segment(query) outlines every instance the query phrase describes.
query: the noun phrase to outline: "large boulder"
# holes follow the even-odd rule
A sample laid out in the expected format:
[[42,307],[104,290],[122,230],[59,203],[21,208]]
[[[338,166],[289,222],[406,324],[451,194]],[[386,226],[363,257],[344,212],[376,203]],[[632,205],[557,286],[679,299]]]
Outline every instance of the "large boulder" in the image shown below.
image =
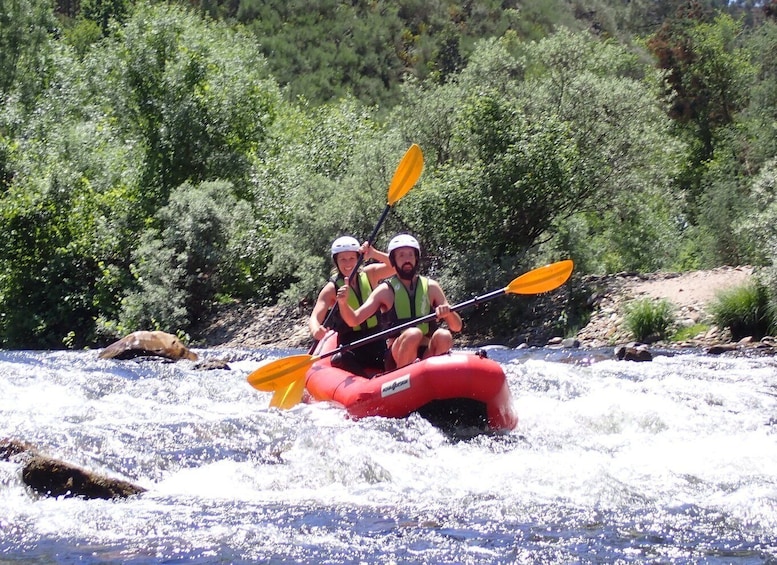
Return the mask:
[[104,499],[123,498],[143,492],[147,489],[123,480],[103,476],[63,461],[40,455],[33,455],[22,470],[22,480],[37,493],[49,496],[82,497],[89,499]]
[[0,444],[0,459],[5,460],[22,462],[22,481],[36,493],[46,496],[82,497],[89,499],[103,499],[124,498],[147,491],[142,487],[121,479],[111,478],[40,453],[30,444],[17,440],[3,440]]
[[136,331],[103,349],[99,354],[99,358],[124,360],[144,356],[157,356],[176,361],[182,359],[197,360],[198,356],[184,346],[182,342],[174,335],[160,331]]

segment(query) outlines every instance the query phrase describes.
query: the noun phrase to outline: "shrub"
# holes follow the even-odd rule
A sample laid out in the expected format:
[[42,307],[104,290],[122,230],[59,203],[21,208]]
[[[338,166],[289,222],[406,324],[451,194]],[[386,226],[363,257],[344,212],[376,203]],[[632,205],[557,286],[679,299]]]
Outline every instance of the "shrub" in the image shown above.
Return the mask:
[[664,298],[657,301],[647,298],[631,302],[626,306],[625,319],[626,327],[636,340],[649,343],[663,339],[667,336],[669,330],[674,323],[674,309],[671,303]]
[[737,340],[749,336],[759,339],[766,335],[773,324],[771,319],[768,292],[764,285],[756,281],[735,287],[719,292],[709,308],[716,324],[721,327],[729,328],[733,338]]
[[169,332],[184,331],[206,318],[219,290],[229,286],[224,283],[225,277],[229,277],[231,285],[239,275],[230,263],[232,259],[229,249],[231,235],[239,229],[236,225],[246,225],[249,220],[247,205],[232,194],[232,184],[224,181],[214,181],[194,185],[184,182],[171,195],[170,202],[159,210],[155,217],[159,226],[150,227],[140,235],[138,245],[133,254],[133,272],[138,284],[123,298],[120,326],[126,330],[154,328]]

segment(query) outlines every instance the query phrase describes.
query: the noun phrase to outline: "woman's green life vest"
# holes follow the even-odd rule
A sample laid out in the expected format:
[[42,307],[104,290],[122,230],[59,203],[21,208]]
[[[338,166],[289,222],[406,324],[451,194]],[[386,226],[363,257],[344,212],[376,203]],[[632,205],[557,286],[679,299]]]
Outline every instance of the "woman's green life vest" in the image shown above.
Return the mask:
[[[361,271],[358,275],[358,295],[352,285],[349,290],[347,302],[354,310],[360,307],[372,291],[368,275]],[[368,330],[378,326],[378,319],[376,314],[366,320],[366,326]],[[343,275],[339,275],[331,279],[338,290],[345,284]],[[363,325],[358,325],[350,329],[353,331],[363,331]]]

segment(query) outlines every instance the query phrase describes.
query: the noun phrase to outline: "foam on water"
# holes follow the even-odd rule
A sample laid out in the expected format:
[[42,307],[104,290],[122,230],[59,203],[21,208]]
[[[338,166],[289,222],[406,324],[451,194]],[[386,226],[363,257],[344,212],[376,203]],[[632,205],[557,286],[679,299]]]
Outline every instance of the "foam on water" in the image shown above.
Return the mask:
[[[80,561],[91,562],[227,561],[248,563],[256,560],[345,563],[382,560],[471,563],[532,562],[698,561],[756,563],[777,556],[777,449],[774,426],[776,365],[773,359],[725,359],[690,355],[658,357],[651,363],[555,361],[538,354],[499,352],[521,421],[514,433],[454,441],[421,418],[349,420],[341,409],[327,404],[299,405],[286,412],[268,409],[269,395],[249,387],[244,377],[258,365],[246,357],[231,370],[196,371],[193,364],[98,360],[93,352],[0,352],[0,436],[28,440],[52,455],[106,474],[132,480],[150,490],[125,502],[43,498],[31,495],[21,484],[17,463],[0,463],[0,553],[19,562]],[[280,356],[284,353],[260,352],[255,358]]]

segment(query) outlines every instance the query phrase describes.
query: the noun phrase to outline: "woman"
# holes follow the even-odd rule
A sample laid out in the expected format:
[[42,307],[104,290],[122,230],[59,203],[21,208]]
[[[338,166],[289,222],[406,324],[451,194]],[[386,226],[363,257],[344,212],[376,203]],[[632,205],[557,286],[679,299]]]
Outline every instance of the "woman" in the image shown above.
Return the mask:
[[[320,291],[309,320],[309,329],[314,339],[321,340],[329,329],[323,325],[329,312],[336,305],[337,291],[344,285],[345,277],[349,277],[348,303],[354,308],[358,308],[382,279],[392,276],[396,273],[388,255],[375,249],[367,242],[361,245],[355,238],[348,236],[336,238],[331,247],[331,255],[336,270],[333,275]],[[336,354],[332,359],[332,364],[363,375],[365,368],[382,368],[386,349],[385,340],[378,340],[352,350]],[[353,327],[347,325],[336,310],[327,323],[328,327],[337,330],[340,345],[348,344],[380,331],[379,319],[376,315]],[[376,262],[363,266],[356,276],[351,276],[362,254],[365,261],[372,260]]]

